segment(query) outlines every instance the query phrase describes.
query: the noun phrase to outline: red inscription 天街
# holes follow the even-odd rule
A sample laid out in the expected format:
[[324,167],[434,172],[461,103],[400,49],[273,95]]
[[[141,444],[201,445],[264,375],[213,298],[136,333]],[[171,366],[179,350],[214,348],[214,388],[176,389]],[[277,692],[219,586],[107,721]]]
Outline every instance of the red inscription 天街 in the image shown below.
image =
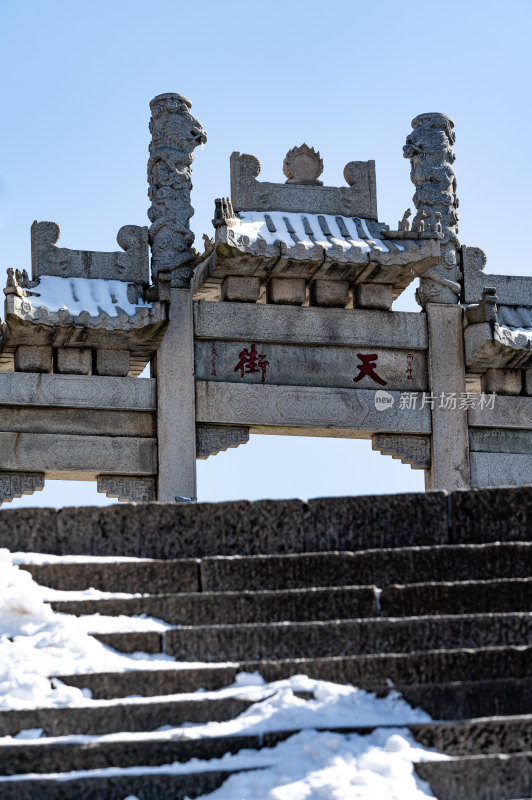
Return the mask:
[[239,361],[235,367],[234,372],[240,371],[242,379],[245,374],[261,373],[261,382],[264,383],[266,375],[266,370],[269,363],[266,359],[266,355],[257,352],[256,344],[252,344],[250,349],[244,348],[239,354]]
[[362,363],[357,365],[359,373],[353,380],[355,382],[359,382],[362,378],[366,376],[370,378],[380,385],[387,385],[387,382],[380,377],[375,371],[378,354],[363,354],[357,353],[357,356]]

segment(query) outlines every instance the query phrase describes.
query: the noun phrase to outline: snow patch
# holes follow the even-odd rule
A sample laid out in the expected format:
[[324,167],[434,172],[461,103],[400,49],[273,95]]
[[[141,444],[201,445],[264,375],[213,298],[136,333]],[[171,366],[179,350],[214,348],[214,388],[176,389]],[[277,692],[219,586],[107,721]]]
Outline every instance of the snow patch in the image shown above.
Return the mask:
[[[370,245],[375,246],[383,252],[389,252],[389,248],[380,240],[372,236],[369,231],[365,220],[359,219],[365,239],[360,237],[354,219],[350,217],[342,217],[326,214],[321,215],[313,214],[300,214],[292,212],[276,211],[260,212],[254,211],[238,212],[238,223],[233,229],[235,233],[244,236],[248,236],[250,240],[255,241],[262,238],[268,245],[273,245],[276,241],[281,241],[289,247],[294,247],[297,241],[306,248],[310,249],[317,245],[329,251],[333,246],[340,247],[346,251],[354,246],[365,252],[370,252]],[[334,242],[323,233],[318,217],[322,217],[331,233]],[[349,239],[345,238],[337,222],[337,217],[342,221],[349,234]],[[266,224],[265,215],[269,216],[277,231],[271,232]],[[303,220],[305,218],[312,235],[306,232]],[[287,226],[287,221],[295,233],[295,240],[290,233]]]
[[[161,654],[136,653],[129,655],[118,653],[90,636],[84,628],[94,626],[91,620],[86,625],[74,616],[55,613],[43,598],[45,593],[28,572],[20,569],[12,563],[9,551],[0,549],[0,708],[30,708],[63,705],[82,705],[87,703],[87,692],[64,684],[56,679],[48,679],[52,675],[106,671],[128,671],[134,669],[157,669],[178,666],[172,657]],[[112,618],[100,617],[98,623],[109,630],[115,622]],[[145,626],[148,620],[138,623]]]
[[65,555],[61,556],[41,553],[29,553],[17,551],[11,553],[11,561],[15,564],[32,564],[39,565],[67,563],[112,563],[151,562],[155,559],[127,557],[72,555]]
[[92,317],[98,317],[103,311],[111,317],[115,317],[124,312],[129,316],[133,316],[140,307],[152,307],[141,299],[136,303],[131,303],[128,297],[128,286],[133,284],[117,280],[78,278],[65,278],[53,276],[41,276],[38,284],[26,299],[35,308],[44,307],[53,313],[65,308],[74,317],[86,311]]
[[[425,712],[412,708],[393,690],[384,699],[355,688],[298,675],[268,684],[258,673],[239,673],[233,684],[217,691],[178,695],[179,699],[194,698],[199,701],[236,695],[253,703],[235,719],[204,724],[192,724],[146,733],[121,732],[102,736],[55,737],[56,741],[70,742],[162,740],[172,738],[197,738],[300,730],[274,747],[243,751],[207,761],[196,760],[153,767],[109,768],[88,771],[16,776],[20,782],[34,779],[64,781],[80,777],[167,774],[177,775],[201,771],[225,770],[236,772],[218,789],[203,798],[213,800],[393,800],[419,800],[433,796],[429,787],[414,774],[414,762],[446,758],[417,744],[405,725],[431,720]],[[55,674],[168,667],[173,669],[191,665],[177,664],[169,657],[119,654],[87,635],[86,630],[95,623],[52,611],[30,573],[16,567],[8,550],[0,550],[0,708],[32,708],[63,705],[76,706],[160,702],[161,698],[149,697],[133,700],[92,701],[84,692],[47,676]],[[55,739],[42,736],[42,729],[26,729],[14,737],[2,737],[2,744],[24,743],[31,740],[49,743]],[[341,733],[333,728],[365,727],[376,728],[367,735]],[[311,695],[310,700],[297,696],[301,691]],[[0,782],[12,781],[14,776],[4,776]],[[139,800],[130,795],[123,800]]]

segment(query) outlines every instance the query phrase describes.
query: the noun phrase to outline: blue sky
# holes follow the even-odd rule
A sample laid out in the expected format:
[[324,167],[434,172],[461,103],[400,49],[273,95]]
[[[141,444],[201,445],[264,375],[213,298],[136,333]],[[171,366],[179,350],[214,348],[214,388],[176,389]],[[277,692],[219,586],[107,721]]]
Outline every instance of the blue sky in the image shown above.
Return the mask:
[[[393,225],[411,203],[413,190],[402,148],[413,117],[424,111],[443,111],[455,120],[461,242],[487,250],[489,272],[531,274],[526,231],[531,216],[530,111],[531,48],[529,40],[531,0],[509,0],[504,4],[477,0],[422,4],[341,2],[205,2],[197,4],[165,0],[93,0],[90,4],[63,0],[0,0],[2,107],[0,181],[0,269],[30,267],[30,226],[33,219],[58,221],[63,247],[114,250],[116,233],[123,224],[147,224],[146,170],[150,98],[164,91],[178,91],[189,97],[210,138],[203,151],[195,151],[192,227],[200,247],[202,232],[212,233],[214,198],[229,193],[229,155],[235,150],[257,154],[263,165],[261,179],[282,181],[282,161],[287,150],[304,141],[320,150],[325,166],[323,178],[328,185],[343,185],[342,169],[349,160],[376,159],[379,219]],[[423,474],[372,451],[370,442],[265,436],[197,465],[200,500],[357,494],[423,490]],[[107,502],[90,484],[50,482],[44,492],[13,502],[12,507],[33,504],[54,505]],[[413,292],[408,292],[394,307],[415,311]]]

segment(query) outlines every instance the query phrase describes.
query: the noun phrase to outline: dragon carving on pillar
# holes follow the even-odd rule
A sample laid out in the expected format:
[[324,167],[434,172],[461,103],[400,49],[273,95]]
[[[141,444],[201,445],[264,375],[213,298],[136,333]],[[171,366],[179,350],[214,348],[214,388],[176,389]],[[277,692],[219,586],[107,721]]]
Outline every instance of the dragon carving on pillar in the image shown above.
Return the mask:
[[413,200],[417,212],[412,224],[412,231],[435,233],[440,238],[441,252],[438,264],[430,268],[420,280],[420,286],[416,294],[417,301],[423,307],[428,303],[440,303],[455,304],[459,302],[461,287],[459,281],[462,276],[459,264],[460,242],[457,236],[459,220],[456,176],[452,165],[456,157],[451,147],[455,143],[454,122],[444,114],[432,112],[418,115],[412,122],[413,132],[408,135],[403,151],[404,157],[411,160],[411,179],[416,188]]
[[155,97],[150,103],[151,112],[150,131],[152,138],[149,149],[148,174],[150,208],[147,214],[152,224],[149,229],[149,239],[152,251],[152,277],[155,284],[161,279],[169,281],[172,288],[189,288],[193,270],[191,264],[195,257],[192,247],[194,235],[190,229],[189,221],[194,212],[190,201],[193,154],[196,147],[208,140],[200,122],[190,113],[191,102],[181,94],[167,93]]

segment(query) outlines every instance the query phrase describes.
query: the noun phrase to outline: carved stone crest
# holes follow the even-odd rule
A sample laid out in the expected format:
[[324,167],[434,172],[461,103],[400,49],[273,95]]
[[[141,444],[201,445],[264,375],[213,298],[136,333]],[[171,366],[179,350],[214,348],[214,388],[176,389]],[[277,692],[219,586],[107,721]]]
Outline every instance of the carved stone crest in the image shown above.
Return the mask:
[[287,179],[286,183],[290,184],[311,185],[321,186],[324,182],[317,180],[323,171],[323,161],[319,153],[304,143],[301,146],[292,148],[286,155],[283,164],[283,172]]

